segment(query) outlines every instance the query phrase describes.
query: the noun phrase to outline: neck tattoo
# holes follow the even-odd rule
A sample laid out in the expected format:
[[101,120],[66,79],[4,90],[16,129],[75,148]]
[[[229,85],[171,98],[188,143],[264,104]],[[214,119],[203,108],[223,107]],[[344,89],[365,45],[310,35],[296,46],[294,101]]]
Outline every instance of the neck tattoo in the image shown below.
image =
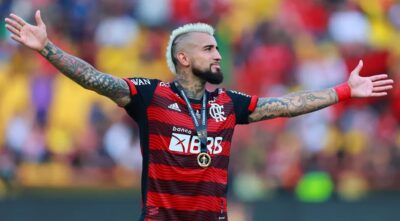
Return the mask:
[[188,73],[182,73],[177,75],[177,80],[179,83],[183,88],[188,98],[192,99],[199,100],[201,99],[204,93],[205,89],[205,82],[200,81],[200,79],[194,78],[188,79]]

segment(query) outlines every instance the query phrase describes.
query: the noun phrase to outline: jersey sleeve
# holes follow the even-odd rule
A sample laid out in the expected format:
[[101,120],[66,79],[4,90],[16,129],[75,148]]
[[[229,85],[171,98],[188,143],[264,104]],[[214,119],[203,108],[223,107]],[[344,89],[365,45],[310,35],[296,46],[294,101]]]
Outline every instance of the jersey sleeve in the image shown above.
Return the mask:
[[244,93],[233,90],[228,90],[227,93],[233,101],[234,109],[236,117],[236,124],[248,124],[248,118],[251,113],[255,110],[257,104],[258,98],[257,96],[251,96]]
[[128,114],[136,120],[144,118],[145,111],[149,105],[154,94],[154,92],[160,80],[155,79],[139,78],[123,78],[128,84],[130,91],[131,102],[124,107]]

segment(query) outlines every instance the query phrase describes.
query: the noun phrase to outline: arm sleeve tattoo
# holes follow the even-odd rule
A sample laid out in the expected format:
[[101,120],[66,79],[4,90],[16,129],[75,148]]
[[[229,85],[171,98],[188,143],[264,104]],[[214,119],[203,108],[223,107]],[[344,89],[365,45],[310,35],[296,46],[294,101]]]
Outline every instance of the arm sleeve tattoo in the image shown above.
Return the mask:
[[40,51],[41,55],[43,56],[62,73],[83,87],[87,89],[92,90],[111,99],[115,102],[120,106],[126,105],[130,100],[130,96],[129,88],[127,84],[124,80],[105,73],[103,73],[97,70],[91,65],[86,62],[63,51],[52,43],[48,42],[44,49]]
[[304,114],[325,108],[338,102],[337,96],[334,89],[326,89],[319,91],[301,92],[289,94],[285,96],[276,98],[260,98],[257,103],[257,106],[253,113],[249,115],[249,122],[253,122],[280,117],[292,117]]

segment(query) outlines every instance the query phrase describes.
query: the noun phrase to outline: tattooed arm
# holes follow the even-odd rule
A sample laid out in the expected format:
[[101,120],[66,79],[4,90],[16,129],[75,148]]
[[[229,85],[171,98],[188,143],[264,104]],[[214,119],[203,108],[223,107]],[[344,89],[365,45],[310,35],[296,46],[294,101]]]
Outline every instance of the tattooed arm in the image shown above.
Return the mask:
[[46,27],[38,10],[35,15],[35,18],[37,25],[31,25],[15,14],[10,14],[10,17],[6,18],[6,27],[11,33],[11,38],[20,43],[30,48],[39,52],[52,64],[65,75],[85,88],[92,90],[111,99],[120,106],[124,106],[130,102],[130,92],[127,83],[121,79],[101,72],[97,70],[92,66],[86,62],[78,58],[66,53],[51,43],[47,37]]
[[83,87],[87,89],[92,90],[111,99],[120,106],[124,106],[129,103],[130,99],[130,93],[129,88],[127,84],[124,80],[105,73],[103,73],[97,70],[92,66],[86,62],[63,51],[57,47],[52,43],[48,41],[45,47],[40,52],[45,58],[55,66],[58,70],[71,79]]
[[[336,103],[339,101],[338,96],[341,92],[338,90],[332,88],[319,91],[303,92],[293,93],[283,97],[275,98],[259,98],[255,111],[249,115],[249,122],[254,122],[267,119],[271,119],[277,117],[291,117],[315,111],[327,107]],[[367,77],[361,77],[359,74],[364,63],[360,60],[359,64],[351,73],[348,81],[340,87],[344,88],[343,86],[349,90],[348,98],[353,97],[363,98],[366,97],[378,97],[387,95],[387,90],[392,89],[393,79],[387,79],[388,75],[384,74],[375,75]]]
[[249,122],[255,122],[263,120],[270,119],[278,117],[291,117],[315,111],[331,105],[336,103],[338,99],[336,93],[333,88],[320,91],[302,92],[289,94],[283,97],[273,98],[260,98],[257,103],[256,109],[249,116]]

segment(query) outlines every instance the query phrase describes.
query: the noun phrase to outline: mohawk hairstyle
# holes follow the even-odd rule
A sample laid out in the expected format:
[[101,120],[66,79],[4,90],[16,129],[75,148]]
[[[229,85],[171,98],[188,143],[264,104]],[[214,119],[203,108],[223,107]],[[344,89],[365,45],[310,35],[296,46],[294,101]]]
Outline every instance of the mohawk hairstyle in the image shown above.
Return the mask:
[[175,74],[177,73],[176,66],[176,59],[174,56],[176,43],[175,40],[179,37],[185,34],[193,32],[202,32],[207,33],[211,35],[214,35],[214,29],[210,25],[203,23],[191,23],[182,26],[174,30],[173,31],[170,36],[168,45],[166,51],[166,60],[169,68],[172,73]]

